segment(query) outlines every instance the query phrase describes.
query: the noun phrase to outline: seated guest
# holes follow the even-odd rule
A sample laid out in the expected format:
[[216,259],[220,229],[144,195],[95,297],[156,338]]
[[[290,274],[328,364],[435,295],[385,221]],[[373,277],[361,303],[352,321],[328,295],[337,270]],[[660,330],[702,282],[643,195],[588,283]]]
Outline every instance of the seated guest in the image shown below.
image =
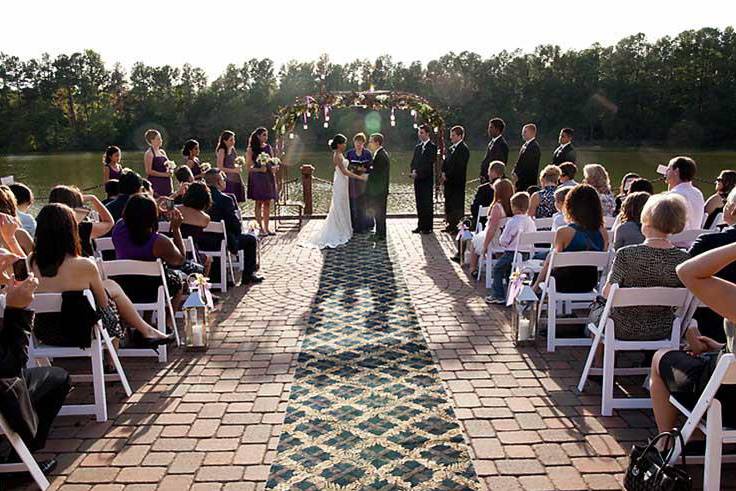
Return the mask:
[[[109,211],[95,195],[83,195],[78,188],[62,185],[58,185],[52,189],[49,195],[49,203],[61,203],[67,205],[74,211],[78,224],[80,241],[83,255],[89,257],[94,255],[92,240],[105,236],[111,231],[114,224],[113,218]],[[94,209],[99,215],[99,222],[92,222],[87,219],[88,214],[90,210],[83,207],[84,203],[90,203]]]
[[34,196],[30,188],[21,183],[15,183],[8,186],[16,198],[17,210],[17,216],[20,221],[22,227],[29,233],[32,238],[35,234],[36,222],[34,217],[28,213],[30,208],[34,203]]
[[577,167],[574,163],[570,162],[565,162],[561,164],[560,163],[559,167],[561,174],[559,180],[559,187],[573,187],[578,184],[574,179],[576,175],[577,171]]
[[[181,232],[183,238],[192,237],[198,249],[209,250],[216,249],[219,245],[219,240],[217,244],[207,241],[207,234],[203,233],[205,228],[210,224],[210,218],[206,211],[210,209],[212,205],[211,195],[208,187],[202,182],[193,182],[188,187],[186,192],[182,197],[182,203],[178,208],[183,217],[183,221],[180,228]],[[198,252],[197,262],[204,266],[204,275],[208,277],[211,263],[211,258]]]
[[614,233],[613,248],[616,250],[626,246],[640,244],[646,240],[642,233],[641,216],[642,211],[650,196],[648,193],[640,192],[634,192],[628,194],[623,201],[618,219],[619,225],[614,228]]
[[[38,216],[38,224],[35,251],[30,257],[30,264],[33,272],[39,281],[38,292],[80,293],[88,288],[93,293],[98,312],[102,314],[103,326],[111,337],[121,340],[126,334],[121,322],[140,333],[133,338],[146,347],[153,347],[174,341],[173,336],[168,336],[152,327],[142,319],[129,299],[115,281],[102,279],[94,260],[82,256],[78,226],[72,209],[65,205],[56,203],[44,206]],[[61,320],[53,315],[38,315],[36,319],[34,331],[39,340],[49,345],[68,346],[73,345],[66,319]],[[83,317],[83,312],[78,312],[79,318]]]
[[[554,252],[601,251],[606,251],[608,247],[608,235],[604,225],[601,201],[597,192],[593,187],[585,184],[580,184],[569,191],[565,199],[564,210],[568,225],[558,229],[555,234],[553,248]],[[598,272],[595,266],[570,266],[554,269],[551,274],[556,278],[556,288],[558,292],[569,293],[581,293],[591,291],[598,283]],[[547,257],[534,285],[535,290],[545,280],[551,256]]]
[[486,228],[479,233],[474,235],[472,242],[472,250],[470,264],[471,276],[477,277],[478,273],[477,267],[478,261],[485,257],[488,249],[498,234],[502,220],[513,215],[510,202],[511,197],[514,193],[514,187],[510,180],[506,179],[499,179],[493,184],[494,194],[494,199],[488,211]]
[[493,185],[497,179],[505,178],[505,164],[500,161],[493,161],[490,165],[488,171],[488,178],[482,176],[480,179],[480,184],[477,190],[471,207],[472,229],[475,230],[479,218],[481,223],[485,225],[487,217],[478,217],[478,211],[481,206],[486,207],[490,206],[493,201]]
[[635,180],[641,178],[638,174],[631,172],[626,174],[625,174],[621,181],[618,194],[616,197],[616,207],[615,214],[618,215],[623,201],[627,195],[630,191],[631,183]]
[[705,212],[708,216],[703,227],[705,229],[711,229],[718,214],[722,213],[727,198],[732,189],[736,186],[736,171],[728,170],[723,170],[716,179],[715,185],[716,193],[709,197],[705,204]]
[[557,212],[552,216],[553,220],[551,230],[556,231],[560,228],[569,225],[565,218],[564,207],[564,203],[568,193],[573,187],[567,186],[557,188],[554,194],[554,205]]
[[534,221],[528,214],[530,198],[528,194],[522,192],[513,194],[510,201],[513,216],[507,220],[506,224],[499,238],[499,247],[504,249],[503,254],[494,262],[493,271],[493,282],[491,295],[486,298],[486,302],[493,304],[506,304],[506,292],[504,284],[511,272],[512,263],[517,243],[522,233],[536,232]]
[[611,217],[615,216],[616,205],[614,196],[612,195],[609,176],[605,168],[599,164],[589,164],[584,167],[584,183],[593,187],[598,193],[602,207],[603,215],[607,217]]
[[208,213],[212,222],[225,221],[228,249],[234,253],[240,250],[244,251],[244,266],[242,277],[242,284],[254,284],[262,282],[263,278],[256,275],[257,261],[257,238],[250,234],[243,234],[242,229],[242,223],[237,214],[237,203],[233,197],[224,193],[226,183],[224,174],[217,169],[211,169],[205,173],[205,181],[210,190],[212,201],[212,206]]
[[[643,195],[646,200],[641,213],[641,231],[645,238],[643,243],[620,248],[616,253],[610,273],[603,291],[603,296],[607,297],[612,284],[617,284],[622,288],[666,287],[675,288],[683,287],[675,271],[679,264],[689,259],[688,253],[678,248],[670,242],[669,236],[680,232],[684,226],[687,214],[685,201],[679,196],[669,194],[649,196]],[[670,307],[652,307],[639,306],[615,308],[610,314],[614,322],[616,339],[645,341],[669,338],[675,314]],[[624,202],[624,207],[637,197],[637,193],[628,196]]]
[[[650,390],[655,418],[659,431],[668,431],[677,425],[678,411],[669,401],[671,395],[688,408],[693,408],[712,375],[717,363],[719,353],[734,353],[736,346],[734,338],[736,331],[736,284],[716,277],[719,272],[736,264],[736,243],[717,248],[686,261],[678,267],[677,272],[683,284],[699,299],[724,318],[725,343],[721,343],[709,337],[700,335],[697,329],[690,327],[686,333],[688,344],[687,351],[663,349],[656,353],[652,361]],[[722,406],[722,424],[727,427],[736,427],[736,385],[722,385],[716,395]]]
[[539,192],[541,190],[541,186],[535,185],[531,185],[526,188],[525,192],[531,196],[532,195],[535,193]]
[[33,237],[20,225],[17,212],[18,212],[16,199],[13,193],[9,187],[4,185],[0,185],[0,213],[1,213],[13,218],[19,225],[12,237],[3,237],[4,246],[10,250],[13,254],[24,256],[33,251]]
[[[695,257],[709,251],[729,244],[736,243],[736,188],[729,193],[723,208],[723,220],[728,226],[718,233],[703,234],[698,237],[689,250],[690,256]],[[695,318],[698,323],[698,327],[701,333],[720,342],[724,342],[725,338],[722,330],[723,318],[711,309],[706,307],[696,309]],[[736,263],[732,263],[717,272],[715,276],[731,283],[736,283]]]
[[638,192],[645,192],[650,195],[654,195],[654,191],[652,183],[648,180],[644,178],[633,179],[629,189],[629,193]]
[[[28,338],[27,333],[32,331],[33,311],[28,309],[34,299],[34,291],[39,283],[32,273],[26,280],[17,283],[11,282],[4,291],[4,310],[0,335],[0,378],[23,378],[27,387],[32,409],[37,419],[37,430],[35,435],[21,435],[27,447],[33,452],[44,448],[52,424],[71,389],[71,381],[68,373],[62,368],[54,366],[27,368],[28,356]],[[0,440],[0,463],[19,463],[20,459],[3,436]],[[3,270],[10,266],[18,257],[6,250],[0,250],[0,262]],[[58,465],[54,458],[37,462],[43,474],[48,474]]]
[[119,196],[120,192],[120,187],[118,179],[111,179],[106,181],[104,185],[105,191],[107,197],[102,202],[106,207]]
[[195,179],[191,169],[187,165],[181,166],[173,173],[179,187],[173,197],[175,204],[181,204],[183,200],[183,197],[191,183],[195,182]]
[[[703,224],[704,208],[704,199],[701,191],[693,185],[692,180],[696,174],[697,166],[695,162],[692,158],[684,156],[679,156],[670,160],[667,169],[665,177],[668,187],[668,191],[672,193],[678,194],[685,198],[688,204],[688,216],[687,223],[684,230],[692,230],[701,229]],[[692,244],[679,244],[677,245],[689,247]]]
[[142,182],[142,188],[141,192],[146,194],[152,197],[156,197],[155,196],[154,190],[153,192],[152,182],[147,179],[143,178],[141,182]]
[[141,176],[137,173],[130,170],[124,171],[119,180],[119,191],[120,193],[113,201],[106,205],[115,222],[116,222],[122,218],[123,212],[130,196],[140,193],[143,185]]
[[554,193],[561,175],[560,170],[557,166],[552,165],[548,165],[541,172],[539,178],[542,189],[531,195],[531,200],[528,209],[529,215],[535,218],[546,218],[551,217],[555,214],[554,197]]

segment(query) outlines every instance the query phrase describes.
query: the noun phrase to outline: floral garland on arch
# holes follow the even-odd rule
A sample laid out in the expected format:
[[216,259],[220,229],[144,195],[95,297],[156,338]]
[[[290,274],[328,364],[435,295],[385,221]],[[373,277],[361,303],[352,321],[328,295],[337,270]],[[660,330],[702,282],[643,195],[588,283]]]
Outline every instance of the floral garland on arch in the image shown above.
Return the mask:
[[433,127],[440,156],[445,154],[445,143],[444,139],[445,125],[443,118],[439,113],[425,98],[409,92],[377,90],[362,91],[323,92],[298,98],[293,104],[282,107],[278,111],[273,129],[277,136],[276,146],[275,150],[277,155],[284,155],[288,140],[294,139],[294,130],[300,123],[306,131],[311,123],[321,123],[324,127],[328,127],[331,113],[334,109],[353,108],[363,108],[373,110],[391,110],[390,120],[391,126],[396,126],[395,111],[400,110],[410,111],[416,128],[420,123],[426,123]]

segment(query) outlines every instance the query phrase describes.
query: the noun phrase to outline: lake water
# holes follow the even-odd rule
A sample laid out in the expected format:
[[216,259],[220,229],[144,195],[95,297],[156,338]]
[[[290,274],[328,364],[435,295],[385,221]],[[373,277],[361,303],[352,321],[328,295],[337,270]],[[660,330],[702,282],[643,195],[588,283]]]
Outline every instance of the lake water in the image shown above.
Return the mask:
[[[33,189],[40,206],[52,187],[57,184],[72,184],[103,197],[101,153],[65,153],[61,154],[0,155],[0,176],[14,175],[15,179],[28,185]],[[652,180],[657,179],[656,170],[658,164],[666,164],[670,157],[679,154],[691,155],[698,163],[698,185],[707,197],[713,190],[713,182],[721,169],[736,169],[736,151],[696,151],[641,148],[631,149],[578,148],[578,163],[600,163],[605,165],[611,175],[612,185],[616,193],[621,177],[628,172],[635,172]],[[391,154],[391,195],[389,213],[414,212],[409,168],[412,152],[405,150],[392,151],[389,147]],[[307,162],[315,167],[315,176],[331,181],[332,176],[331,155],[329,151],[317,152],[294,152],[287,160],[290,179],[299,178],[299,166]],[[325,213],[329,206],[330,186],[319,182],[315,186],[315,212]],[[123,151],[123,165],[143,173],[142,151]],[[484,150],[471,151],[468,175],[469,180],[477,177]],[[298,182],[290,187],[292,199],[301,199],[301,187]],[[551,160],[552,147],[543,151],[542,162]],[[214,154],[204,152],[200,160],[214,162]],[[469,183],[467,192],[469,201],[477,183]],[[510,161],[514,162],[519,148],[511,150]],[[663,189],[663,182],[655,184],[658,190]],[[247,213],[253,208],[248,204],[243,211]],[[172,151],[171,156],[179,155]]]

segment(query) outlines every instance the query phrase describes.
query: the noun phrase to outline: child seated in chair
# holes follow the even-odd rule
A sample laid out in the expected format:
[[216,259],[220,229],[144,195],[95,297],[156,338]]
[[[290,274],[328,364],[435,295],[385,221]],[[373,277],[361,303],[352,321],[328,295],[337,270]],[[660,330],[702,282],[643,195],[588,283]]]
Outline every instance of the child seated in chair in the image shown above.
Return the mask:
[[513,215],[506,223],[505,227],[500,236],[499,241],[500,247],[504,248],[504,252],[495,262],[493,268],[493,282],[491,295],[485,299],[489,304],[504,304],[506,300],[504,281],[509,277],[517,243],[522,233],[536,232],[536,227],[534,221],[528,214],[530,202],[530,195],[525,192],[517,192],[511,198],[510,202]]

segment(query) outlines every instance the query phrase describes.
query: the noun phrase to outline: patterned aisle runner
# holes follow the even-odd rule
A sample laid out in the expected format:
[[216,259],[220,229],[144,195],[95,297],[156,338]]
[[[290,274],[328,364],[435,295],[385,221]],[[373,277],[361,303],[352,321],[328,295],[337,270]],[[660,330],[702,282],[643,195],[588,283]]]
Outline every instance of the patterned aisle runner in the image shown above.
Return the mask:
[[393,268],[386,245],[375,246],[363,237],[356,237],[345,247],[326,252],[318,290],[311,312],[297,368],[275,461],[270,471],[267,489],[327,490],[473,490],[480,489],[461,431],[422,334],[403,278]]

